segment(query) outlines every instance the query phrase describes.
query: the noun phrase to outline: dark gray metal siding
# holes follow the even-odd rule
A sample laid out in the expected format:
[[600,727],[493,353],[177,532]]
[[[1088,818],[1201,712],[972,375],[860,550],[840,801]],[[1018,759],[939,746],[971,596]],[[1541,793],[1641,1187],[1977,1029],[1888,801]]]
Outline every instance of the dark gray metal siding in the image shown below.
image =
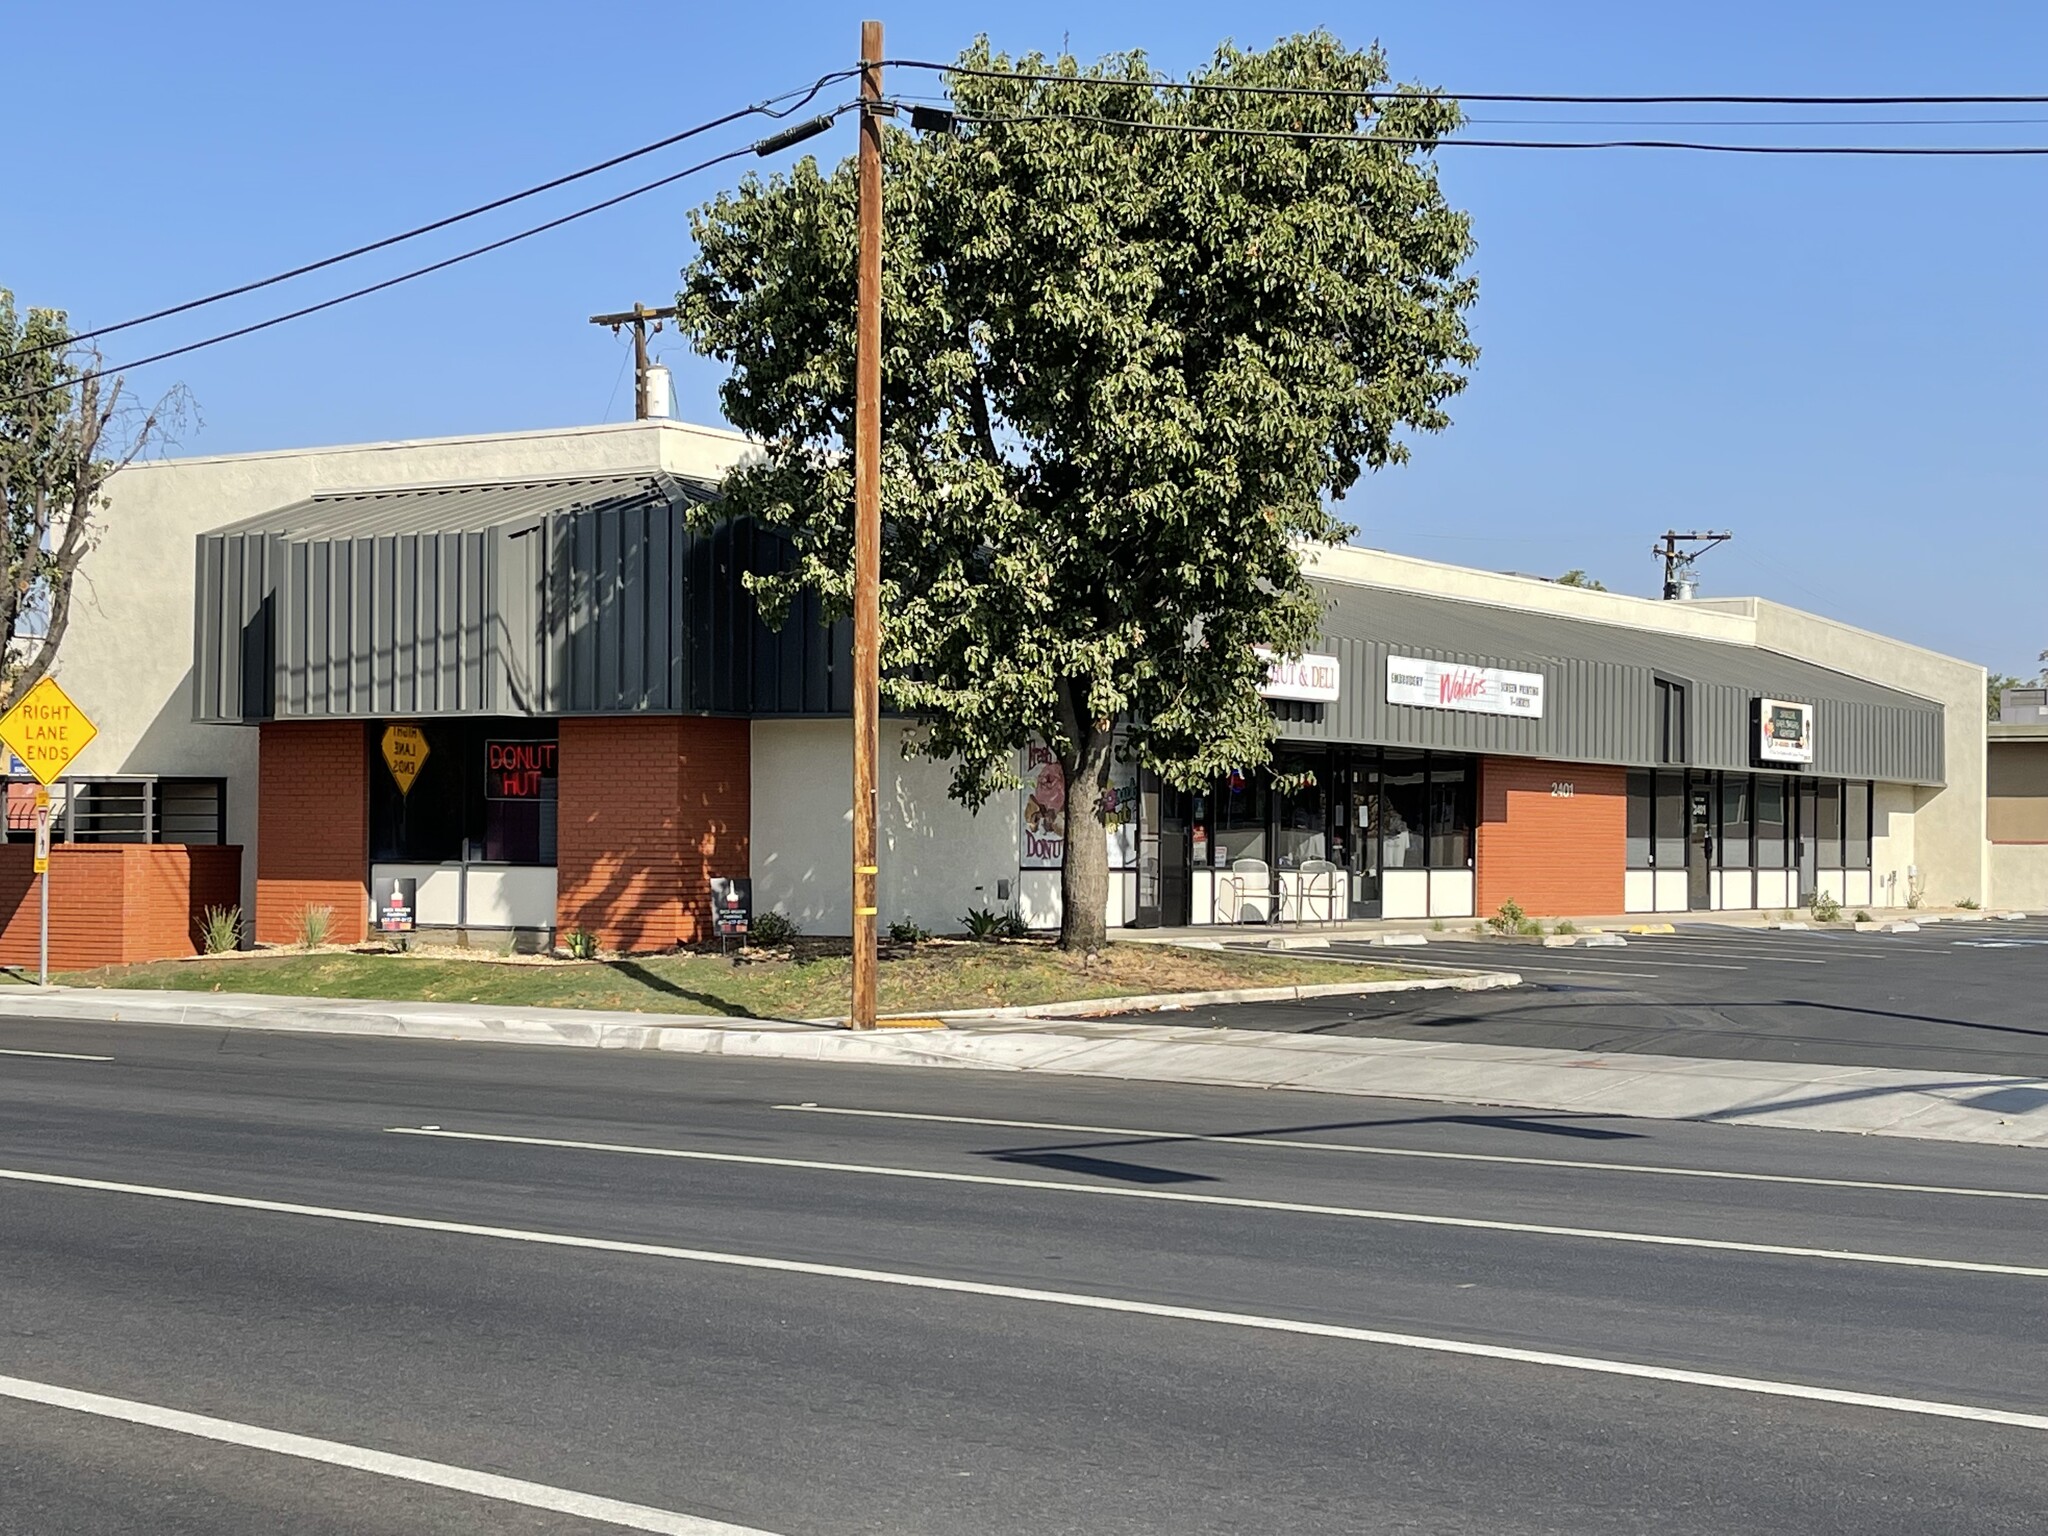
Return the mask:
[[472,714],[551,716],[643,712],[791,715],[843,712],[850,706],[850,625],[820,626],[816,600],[803,603],[779,632],[761,623],[742,575],[775,568],[784,553],[774,537],[742,522],[692,529],[689,510],[704,500],[702,489],[659,478],[639,477],[530,487],[450,487],[420,492],[319,498],[199,538],[195,627],[195,709],[198,719],[223,721]]
[[[1934,785],[1944,783],[1944,709],[1938,704],[1768,650],[1384,589],[1325,582],[1329,610],[1321,649],[1340,659],[1344,697],[1329,705],[1276,704],[1284,739],[1431,748],[1452,751],[1645,766],[1657,763],[1657,678],[1680,682],[1687,687],[1692,766],[1736,770],[1751,768],[1750,703],[1764,696],[1815,705],[1815,775]],[[1385,700],[1388,654],[1539,673],[1545,678],[1545,715],[1536,720],[1391,704]]]

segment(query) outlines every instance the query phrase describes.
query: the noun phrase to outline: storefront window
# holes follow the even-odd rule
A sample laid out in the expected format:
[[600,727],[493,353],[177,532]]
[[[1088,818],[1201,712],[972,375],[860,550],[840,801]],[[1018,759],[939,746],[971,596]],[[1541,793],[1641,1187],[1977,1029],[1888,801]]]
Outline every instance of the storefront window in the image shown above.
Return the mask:
[[1780,870],[1786,867],[1786,781],[1780,775],[1759,775],[1755,781],[1755,829],[1756,867],[1765,870]]
[[1275,759],[1274,776],[1294,780],[1294,787],[1276,795],[1276,852],[1278,869],[1297,868],[1310,859],[1327,859],[1326,815],[1329,769],[1326,758],[1320,754],[1284,754]]
[[465,861],[547,866],[555,863],[558,748],[551,726],[524,721],[463,720],[421,724],[427,752],[408,793],[402,793],[381,755],[382,724],[369,729],[370,855],[378,863],[453,863]]
[[1845,812],[1844,867],[1852,870],[1869,869],[1871,865],[1871,810],[1872,786],[1865,782],[1851,782],[1845,786],[1844,808]]
[[1721,781],[1719,851],[1721,867],[1740,870],[1749,867],[1751,859],[1751,780],[1747,774],[1725,774]]
[[1428,861],[1429,800],[1424,762],[1420,753],[1402,754],[1391,750],[1386,754],[1382,781],[1383,797],[1383,867],[1389,869],[1426,869]]
[[1267,839],[1268,780],[1264,770],[1245,772],[1234,772],[1220,785],[1216,796],[1214,833],[1215,859],[1218,867],[1226,867],[1239,858],[1267,859]]
[[1842,783],[1829,780],[1817,783],[1817,819],[1815,831],[1819,867],[1830,869],[1842,867],[1843,844],[1842,833]]
[[1211,796],[1202,792],[1193,792],[1189,797],[1191,860],[1194,867],[1207,868],[1210,864],[1210,812]]
[[1655,850],[1654,865],[1661,870],[1684,870],[1687,864],[1687,834],[1686,774],[1682,771],[1659,771],[1656,775]]
[[1648,770],[1630,770],[1627,775],[1626,844],[1626,862],[1629,869],[1646,869],[1651,868],[1653,800],[1653,776]]
[[1457,759],[1433,758],[1429,770],[1429,865],[1437,869],[1463,869],[1472,867],[1472,836],[1474,817],[1473,776],[1469,766]]

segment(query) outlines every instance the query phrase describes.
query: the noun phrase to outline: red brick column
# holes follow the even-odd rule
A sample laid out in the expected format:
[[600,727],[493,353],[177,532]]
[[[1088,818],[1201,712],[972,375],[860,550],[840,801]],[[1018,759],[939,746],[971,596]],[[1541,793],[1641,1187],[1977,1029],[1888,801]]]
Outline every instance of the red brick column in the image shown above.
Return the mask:
[[330,939],[357,943],[366,936],[368,892],[368,762],[365,725],[360,721],[267,723],[260,726],[255,937],[261,943],[291,943],[297,935],[300,913],[307,907],[331,906]]
[[750,790],[750,728],[745,720],[649,716],[562,720],[559,727],[557,831],[558,925],[563,934],[580,927],[593,932],[604,947],[628,951],[661,949],[708,938],[709,879],[715,876],[745,876],[749,870]]
[[1622,913],[1625,906],[1626,828],[1626,772],[1624,768],[1491,757],[1482,760],[1476,858],[1476,910],[1481,917],[1493,914],[1503,902],[1514,901],[1530,916],[1602,916]]

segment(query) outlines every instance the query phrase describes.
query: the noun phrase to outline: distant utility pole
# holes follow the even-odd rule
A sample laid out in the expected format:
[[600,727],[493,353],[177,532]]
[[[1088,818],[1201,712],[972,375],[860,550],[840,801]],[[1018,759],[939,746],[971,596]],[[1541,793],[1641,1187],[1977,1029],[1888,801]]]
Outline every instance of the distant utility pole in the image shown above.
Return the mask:
[[[1660,545],[1653,545],[1652,555],[1661,559],[1664,566],[1663,596],[1665,600],[1689,599],[1697,594],[1697,583],[1693,573],[1694,561],[1714,547],[1733,538],[1730,532],[1666,531]],[[1680,550],[1680,544],[1699,545],[1697,549]]]
[[649,322],[653,322],[653,333],[658,334],[661,329],[660,320],[677,317],[678,311],[674,305],[652,309],[636,302],[632,311],[622,313],[590,316],[590,324],[608,326],[615,335],[626,325],[633,329],[635,352],[636,395],[635,418],[641,420],[649,419],[651,413],[648,387],[650,367],[648,351]]
[[852,1001],[848,1027],[862,1031],[876,1027],[877,991],[879,677],[880,451],[882,216],[882,91],[883,26],[879,20],[862,22],[858,173],[857,356],[856,360],[853,693]]

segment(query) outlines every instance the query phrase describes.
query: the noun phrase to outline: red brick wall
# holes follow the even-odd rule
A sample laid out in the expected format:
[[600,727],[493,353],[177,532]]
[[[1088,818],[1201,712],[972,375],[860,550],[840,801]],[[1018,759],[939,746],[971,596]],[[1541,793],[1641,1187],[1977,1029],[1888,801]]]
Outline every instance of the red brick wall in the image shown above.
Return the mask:
[[300,913],[309,906],[333,908],[329,934],[335,942],[360,942],[367,932],[368,766],[366,728],[361,721],[268,723],[260,726],[255,938],[262,943],[291,943],[297,936]]
[[[1486,757],[1481,765],[1479,825],[1477,829],[1477,911],[1482,916],[1494,914],[1503,902],[1513,900],[1531,916],[1605,916],[1623,912],[1626,851],[1626,772],[1623,768]],[[1556,794],[1554,786],[1570,784],[1569,796]]]
[[[50,871],[51,969],[72,970],[197,954],[206,907],[239,905],[242,850],[237,846],[155,844],[83,844],[53,846]],[[33,846],[27,843],[0,844],[0,963],[34,966],[38,955],[40,900],[33,873]]]
[[708,939],[709,879],[715,875],[745,876],[749,870],[750,786],[750,729],[747,721],[668,717],[565,719],[559,725],[558,814],[558,922],[561,932],[586,927],[609,949],[647,950]]

